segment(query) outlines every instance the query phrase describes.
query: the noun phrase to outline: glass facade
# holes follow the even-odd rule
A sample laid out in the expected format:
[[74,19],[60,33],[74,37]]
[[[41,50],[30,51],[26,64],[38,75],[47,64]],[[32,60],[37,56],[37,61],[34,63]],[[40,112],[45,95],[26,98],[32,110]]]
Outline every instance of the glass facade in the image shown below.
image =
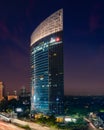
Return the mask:
[[[62,9],[58,11],[55,13],[51,15],[53,16],[48,17],[48,22],[51,21],[52,21],[53,17],[56,21],[59,18],[61,23],[57,27],[59,26],[60,30],[51,33],[47,35],[47,33],[45,36],[41,36],[41,38],[37,40],[33,38],[36,37],[38,32],[35,30],[32,35],[31,39],[31,111],[33,111],[45,113],[49,113],[62,114],[63,110],[63,99],[64,91],[63,64],[63,49],[62,34],[63,30],[61,26],[62,26],[62,18],[60,19],[60,16],[62,16]],[[38,28],[42,27],[43,25],[44,24],[40,24]],[[48,24],[47,21],[46,19],[43,23],[47,23],[46,25]],[[46,26],[46,28],[46,32],[48,28]]]
[[31,61],[32,65],[31,63],[32,77],[32,81],[33,91],[34,91],[32,96],[33,104],[35,104],[35,106],[33,106],[35,110],[43,112],[44,110],[47,111],[48,111],[49,106],[48,101],[48,45],[45,43],[41,43],[40,41],[40,43],[31,49],[31,59],[32,63]]

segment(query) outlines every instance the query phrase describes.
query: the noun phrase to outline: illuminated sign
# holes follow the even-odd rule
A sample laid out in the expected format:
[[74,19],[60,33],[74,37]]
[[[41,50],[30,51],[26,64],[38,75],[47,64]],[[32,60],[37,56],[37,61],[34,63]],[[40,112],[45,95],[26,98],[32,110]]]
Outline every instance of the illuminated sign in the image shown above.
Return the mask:
[[56,41],[54,40],[56,39],[52,38],[50,39],[50,43],[52,43]]
[[57,41],[55,42],[59,42],[60,40],[60,38],[58,36],[55,40]]
[[60,40],[60,38],[58,37],[56,38],[52,38],[50,39],[50,43],[57,42],[61,41]]

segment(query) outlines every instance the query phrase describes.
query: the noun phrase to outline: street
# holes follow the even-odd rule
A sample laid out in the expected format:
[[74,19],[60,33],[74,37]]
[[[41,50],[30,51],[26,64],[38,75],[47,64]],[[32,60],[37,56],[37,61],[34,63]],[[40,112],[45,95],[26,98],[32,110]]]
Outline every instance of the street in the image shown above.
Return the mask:
[[13,125],[12,124],[0,121],[0,130],[25,130],[21,128]]
[[21,125],[25,125],[23,126],[28,125],[31,129],[40,130],[50,130],[51,128],[44,126],[41,125],[36,123],[23,121],[18,119],[12,119],[12,123],[16,123]]
[[95,128],[95,127],[89,119],[85,118],[83,119],[85,120],[89,123],[88,128],[88,130],[97,130],[97,128]]
[[96,130],[98,129],[94,127],[92,123],[89,123],[89,127],[88,130]]

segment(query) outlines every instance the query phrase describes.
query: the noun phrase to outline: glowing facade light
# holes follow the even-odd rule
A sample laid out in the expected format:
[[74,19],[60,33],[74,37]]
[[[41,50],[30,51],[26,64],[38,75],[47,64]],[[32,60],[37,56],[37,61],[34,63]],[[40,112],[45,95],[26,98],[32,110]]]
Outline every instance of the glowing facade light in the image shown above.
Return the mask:
[[50,43],[51,43],[55,42],[55,38],[51,38]]
[[41,23],[35,30],[32,34],[31,37],[31,45],[32,45],[38,41],[40,39],[44,37],[49,36],[49,35],[63,30],[63,10],[61,9],[59,10],[55,13],[50,16]]
[[60,38],[58,36],[55,40],[57,41],[55,42],[59,42],[60,40]]

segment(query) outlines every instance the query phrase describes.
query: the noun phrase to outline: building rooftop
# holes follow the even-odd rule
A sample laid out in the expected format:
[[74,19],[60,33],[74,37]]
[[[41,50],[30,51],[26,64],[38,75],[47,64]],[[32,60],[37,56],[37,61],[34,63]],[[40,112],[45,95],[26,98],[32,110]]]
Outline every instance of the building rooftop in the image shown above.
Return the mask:
[[63,29],[63,9],[62,9],[58,10],[58,11],[54,13],[43,21],[34,31],[31,36],[31,45],[32,45],[36,42],[44,37],[45,37],[56,32],[62,31]]

